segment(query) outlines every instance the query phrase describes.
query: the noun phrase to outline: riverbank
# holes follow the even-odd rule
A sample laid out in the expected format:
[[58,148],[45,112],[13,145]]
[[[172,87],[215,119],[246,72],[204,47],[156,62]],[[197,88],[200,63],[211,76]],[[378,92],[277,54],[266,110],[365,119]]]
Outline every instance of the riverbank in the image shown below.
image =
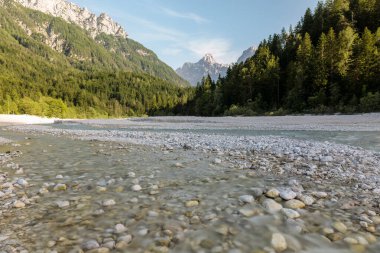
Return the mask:
[[54,118],[49,118],[36,116],[30,115],[18,115],[4,114],[0,114],[0,126],[15,125],[21,125],[25,124],[29,125],[34,124],[52,124],[58,119]]

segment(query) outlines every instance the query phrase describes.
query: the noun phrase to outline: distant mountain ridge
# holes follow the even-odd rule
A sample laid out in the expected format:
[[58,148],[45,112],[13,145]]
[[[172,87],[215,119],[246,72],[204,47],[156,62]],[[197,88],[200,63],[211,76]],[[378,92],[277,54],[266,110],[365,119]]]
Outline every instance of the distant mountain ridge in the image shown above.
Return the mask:
[[188,81],[193,85],[195,85],[202,80],[202,78],[208,75],[215,81],[219,76],[225,76],[227,72],[229,65],[217,63],[214,58],[212,54],[206,54],[203,58],[196,63],[185,63],[182,67],[177,69],[176,72],[183,78]]
[[248,48],[247,50],[243,51],[242,55],[238,58],[237,63],[244,63],[245,61],[253,56],[254,56],[255,52],[256,52],[256,48],[252,46],[253,47]]
[[[183,78],[188,81],[193,85],[195,85],[202,80],[202,78],[208,75],[215,81],[217,80],[219,76],[222,77],[226,76],[228,68],[234,64],[223,64],[216,62],[212,54],[206,54],[201,60],[196,63],[185,63],[182,67],[177,69],[176,72]],[[255,47],[252,46],[243,52],[241,56],[238,58],[237,63],[245,62],[249,58],[250,58],[254,55],[256,51]]]
[[53,16],[62,18],[68,22],[71,22],[76,24],[90,33],[92,36],[94,38],[102,33],[109,35],[117,36],[125,38],[129,36],[122,26],[112,20],[107,14],[103,13],[97,16],[85,8],[82,8],[75,4],[64,0],[15,0],[15,1],[28,8],[40,11]]

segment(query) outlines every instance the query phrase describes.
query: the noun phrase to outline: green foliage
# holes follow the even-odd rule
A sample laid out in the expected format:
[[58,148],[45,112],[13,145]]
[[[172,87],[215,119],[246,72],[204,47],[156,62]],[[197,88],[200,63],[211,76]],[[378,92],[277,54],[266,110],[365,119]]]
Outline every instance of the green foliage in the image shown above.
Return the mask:
[[[22,113],[56,117],[72,118],[77,117],[112,117],[135,116],[153,114],[157,111],[169,111],[186,103],[190,97],[192,91],[182,79],[178,77],[172,69],[160,61],[155,54],[133,40],[114,37],[102,34],[94,40],[82,29],[61,19],[57,18],[24,8],[8,0],[0,9],[0,113]],[[57,38],[55,50],[45,44],[46,33]]]
[[[203,87],[207,86],[205,79],[197,90],[193,103],[188,104],[194,108],[193,113],[201,116],[212,115],[226,115],[281,114],[285,112],[332,113],[338,111],[345,113],[379,111],[380,105],[380,1],[376,0],[329,0],[319,3],[313,13],[309,8],[295,29],[290,28],[288,33],[284,28],[280,34],[274,34],[261,43],[255,55],[244,63],[234,65],[229,69],[225,78],[221,78],[214,93]],[[216,96],[223,99],[211,99]]]

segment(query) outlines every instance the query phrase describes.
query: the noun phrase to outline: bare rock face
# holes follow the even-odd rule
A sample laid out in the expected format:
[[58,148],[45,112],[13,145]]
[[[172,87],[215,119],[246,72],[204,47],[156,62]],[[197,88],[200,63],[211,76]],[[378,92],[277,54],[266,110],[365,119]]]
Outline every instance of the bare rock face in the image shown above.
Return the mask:
[[97,16],[86,9],[65,0],[15,0],[15,1],[28,8],[40,11],[53,16],[62,18],[66,21],[73,23],[88,31],[93,38],[102,33],[115,36],[122,37],[126,38],[128,35],[124,29],[117,23],[112,20],[108,15],[103,13]]
[[211,54],[206,54],[201,60],[196,63],[185,63],[182,68],[176,70],[177,74],[183,78],[188,81],[193,85],[195,85],[202,80],[202,78],[208,75],[215,81],[219,76],[223,77],[226,75],[229,65],[217,63]]
[[243,52],[241,56],[238,58],[237,63],[244,63],[245,61],[253,56],[254,56],[254,55],[256,51],[255,47],[251,47],[249,48]]

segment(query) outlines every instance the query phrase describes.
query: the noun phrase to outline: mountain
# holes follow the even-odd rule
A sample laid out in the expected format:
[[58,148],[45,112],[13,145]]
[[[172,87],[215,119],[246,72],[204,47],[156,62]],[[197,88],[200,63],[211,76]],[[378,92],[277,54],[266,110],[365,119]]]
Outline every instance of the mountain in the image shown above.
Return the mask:
[[[206,54],[201,60],[196,63],[186,63],[180,68],[176,70],[177,74],[181,76],[181,77],[189,82],[193,85],[197,85],[197,83],[201,81],[204,76],[205,78],[208,74],[211,76],[212,80],[216,81],[219,76],[224,77],[227,73],[228,68],[233,65],[221,64],[216,62],[214,58],[211,54]],[[242,55],[238,58],[237,63],[242,63],[253,56],[257,50],[253,47],[250,47],[242,53]]]
[[244,63],[245,61],[253,56],[254,56],[255,52],[256,52],[256,48],[255,47],[251,47],[247,49],[248,50],[243,51],[242,55],[238,58],[237,63]]
[[0,0],[3,9],[7,9],[18,27],[22,29],[29,39],[44,43],[56,51],[63,54],[68,57],[72,64],[84,68],[118,70],[137,72],[143,72],[153,76],[177,83],[178,85],[185,86],[188,84],[177,75],[173,69],[158,59],[155,53],[134,40],[128,38],[127,32],[107,15],[103,13],[97,16],[86,9],[65,0]]
[[158,59],[155,53],[128,37],[126,31],[104,14],[97,16],[73,4],[63,0],[38,0],[24,1],[0,0],[0,113],[23,113],[61,117],[112,117],[147,114],[169,109],[186,102],[188,95],[188,83],[178,76],[174,70]]
[[178,75],[179,75],[184,79],[188,81],[193,85],[195,85],[202,80],[203,77],[210,75],[213,80],[217,80],[219,76],[225,76],[227,72],[229,65],[217,63],[214,58],[211,54],[206,54],[201,60],[196,63],[185,63],[182,68],[178,68],[176,71]]
[[63,0],[15,0],[15,1],[28,8],[40,11],[53,16],[62,18],[66,21],[74,23],[86,30],[90,33],[93,38],[103,33],[110,35],[119,36],[125,38],[127,37],[127,34],[123,27],[122,27],[111,19],[107,14],[103,13],[98,17],[94,14],[90,12],[85,8],[81,8],[77,5],[67,1]]

